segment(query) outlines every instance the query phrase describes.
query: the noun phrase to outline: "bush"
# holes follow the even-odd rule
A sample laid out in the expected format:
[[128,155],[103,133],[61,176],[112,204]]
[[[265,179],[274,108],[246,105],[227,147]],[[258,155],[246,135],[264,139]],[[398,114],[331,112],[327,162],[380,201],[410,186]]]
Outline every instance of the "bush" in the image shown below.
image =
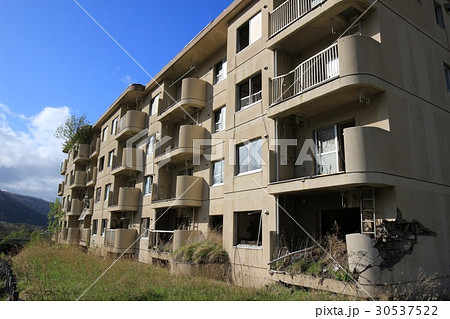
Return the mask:
[[173,256],[175,261],[189,262],[197,264],[207,264],[216,263],[225,264],[229,263],[229,258],[227,252],[223,249],[222,244],[221,236],[214,232],[210,232],[208,238],[198,241],[193,242],[181,247],[174,252]]

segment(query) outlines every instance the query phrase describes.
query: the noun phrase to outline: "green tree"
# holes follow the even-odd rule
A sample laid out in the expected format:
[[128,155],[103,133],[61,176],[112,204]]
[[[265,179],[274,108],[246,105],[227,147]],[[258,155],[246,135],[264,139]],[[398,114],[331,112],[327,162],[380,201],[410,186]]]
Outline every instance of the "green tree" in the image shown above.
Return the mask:
[[71,149],[76,145],[86,143],[90,140],[92,135],[91,126],[87,120],[85,115],[78,117],[74,115],[70,115],[67,119],[64,124],[58,126],[55,132],[55,137],[64,139],[63,146],[63,151],[67,152]]
[[62,209],[61,204],[59,198],[55,198],[55,202],[51,202],[49,206],[49,211],[47,215],[48,219],[48,226],[47,228],[50,233],[56,235],[60,232],[61,228],[61,220],[65,213]]

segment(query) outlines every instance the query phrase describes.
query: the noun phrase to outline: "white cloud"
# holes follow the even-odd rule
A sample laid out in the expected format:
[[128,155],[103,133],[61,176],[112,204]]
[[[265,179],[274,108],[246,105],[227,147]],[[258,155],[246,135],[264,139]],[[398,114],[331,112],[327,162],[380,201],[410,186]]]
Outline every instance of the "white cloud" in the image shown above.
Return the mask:
[[123,83],[127,85],[131,84],[132,82],[132,77],[129,75],[124,75],[126,76],[122,76],[121,81]]
[[[37,114],[30,117],[14,113],[5,105],[0,103],[0,188],[13,192],[40,197],[52,201],[56,196],[57,183],[63,179],[59,175],[60,163],[65,157],[61,150],[61,141],[53,135],[58,125],[62,125],[70,113],[69,107],[46,107]],[[23,128],[15,131],[10,125],[19,117]]]

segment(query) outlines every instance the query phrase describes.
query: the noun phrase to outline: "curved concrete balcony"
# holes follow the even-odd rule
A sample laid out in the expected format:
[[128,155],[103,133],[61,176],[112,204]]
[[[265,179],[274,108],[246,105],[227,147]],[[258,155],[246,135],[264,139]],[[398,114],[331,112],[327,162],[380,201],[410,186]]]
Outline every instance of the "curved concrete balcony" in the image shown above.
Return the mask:
[[300,177],[269,183],[268,192],[272,194],[280,194],[298,191],[307,191],[323,189],[340,189],[343,187],[362,186],[383,187],[394,185],[394,177],[388,177],[385,173],[393,172],[393,166],[395,163],[392,158],[393,150],[390,149],[392,144],[390,132],[376,127],[358,127],[345,128],[344,130],[345,171],[334,174]]
[[139,188],[131,187],[120,187],[117,202],[110,205],[108,210],[112,212],[119,211],[138,211],[140,203],[141,192]]
[[383,70],[381,66],[380,53],[381,48],[380,43],[367,36],[356,35],[343,37],[335,44],[311,57],[303,62],[293,70],[285,74],[271,79],[272,99],[268,114],[270,118],[284,117],[293,114],[306,117],[316,115],[330,110],[339,106],[354,102],[366,103],[366,98],[384,91],[382,82],[377,78],[382,77]]
[[125,115],[121,117],[118,123],[116,137],[117,140],[125,140],[133,136],[141,131],[146,128],[147,114],[143,112],[135,110],[128,110]]
[[179,130],[178,139],[176,142],[171,145],[161,145],[161,147],[156,150],[156,156],[153,162],[157,163],[163,160],[169,160],[170,163],[178,163],[186,159],[193,160],[194,156],[198,156],[202,155],[204,150],[203,145],[200,145],[200,143],[196,144],[195,140],[203,140],[205,137],[205,128],[200,126],[194,125],[181,125]]
[[101,138],[97,138],[93,140],[90,145],[90,159],[94,159],[98,157],[100,149]]
[[66,159],[62,161],[60,169],[60,174],[63,175],[66,173],[67,167],[67,159]]
[[78,243],[78,242],[80,235],[80,229],[77,227],[69,227],[67,231],[67,237],[66,239],[68,243],[73,243],[71,244]]
[[152,201],[152,208],[175,207],[201,207],[202,203],[203,195],[203,186],[204,180],[202,177],[192,176],[182,175],[184,176],[177,176],[175,190],[175,198],[171,198],[170,194],[158,194],[157,199]]
[[90,150],[90,145],[88,144],[79,144],[73,154],[73,163],[80,163],[85,162],[89,160]]
[[65,183],[64,181],[58,185],[58,196],[62,196],[64,192]]
[[142,149],[132,148],[124,148],[123,151],[121,160],[114,167],[111,173],[114,175],[130,175],[140,172],[138,171],[143,171],[144,165],[144,153]]
[[68,203],[68,207],[70,204],[70,211],[69,209],[66,213],[67,216],[77,216],[81,215],[82,212],[84,207],[83,202],[84,201],[74,198]]
[[75,171],[74,175],[72,176],[70,176],[70,189],[77,188],[82,188],[86,187],[87,177],[87,172],[85,171]]
[[203,80],[196,78],[186,78],[182,80],[181,87],[181,95],[180,99],[170,105],[166,108],[159,112],[159,120],[167,122],[176,122],[181,120],[188,116],[187,114],[193,114],[195,111],[203,109],[206,105],[206,96],[207,82]]
[[95,185],[97,177],[97,167],[92,167],[87,173],[87,180],[86,187],[91,187]]
[[[115,253],[123,253],[125,252],[130,253],[134,253],[135,249],[133,244],[137,237],[137,229],[107,229],[105,235],[105,245],[108,252]],[[128,250],[126,249],[131,248]]]
[[81,230],[80,228],[79,245],[81,246],[88,247],[90,242],[91,229],[89,228],[82,228]]

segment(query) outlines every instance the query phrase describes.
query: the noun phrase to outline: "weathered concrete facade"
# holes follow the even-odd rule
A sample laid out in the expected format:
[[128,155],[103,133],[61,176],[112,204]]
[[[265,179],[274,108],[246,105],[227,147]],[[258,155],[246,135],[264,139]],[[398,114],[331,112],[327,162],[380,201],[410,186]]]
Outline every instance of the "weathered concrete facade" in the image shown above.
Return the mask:
[[[347,240],[349,252],[371,251],[385,220],[395,221],[399,209],[403,221],[417,221],[430,233],[406,233],[415,238],[414,247],[387,267],[379,267],[381,260],[377,262],[360,284],[388,285],[416,280],[419,270],[429,275],[436,274],[443,288],[450,283],[450,148],[447,139],[450,134],[450,44],[448,0],[413,1],[406,6],[400,1],[344,0],[264,0],[258,1],[236,0],[195,38],[147,85],[130,85],[93,126],[94,136],[91,145],[82,145],[69,153],[60,170],[66,179],[58,188],[66,213],[64,224],[69,239],[104,253],[131,253],[141,262],[170,262],[173,243],[182,244],[190,237],[176,229],[205,234],[214,228],[221,230],[224,247],[230,255],[233,281],[242,285],[261,285],[272,280],[268,265],[282,245],[281,238],[288,238],[290,251],[298,250],[296,243],[321,238],[336,220],[345,234],[363,233],[364,240]],[[382,252],[387,260],[390,252]]]

